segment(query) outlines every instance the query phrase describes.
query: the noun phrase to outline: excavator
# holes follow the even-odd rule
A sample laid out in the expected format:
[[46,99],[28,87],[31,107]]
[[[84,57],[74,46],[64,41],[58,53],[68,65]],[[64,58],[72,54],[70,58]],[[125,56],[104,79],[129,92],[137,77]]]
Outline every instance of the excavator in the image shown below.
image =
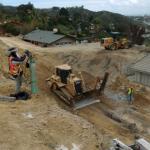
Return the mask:
[[123,49],[127,49],[131,47],[132,46],[131,41],[130,41],[126,38],[121,36],[121,33],[119,32],[111,32],[110,35],[110,37],[102,38],[101,41],[101,45],[107,50],[114,50]]
[[57,96],[74,110],[80,109],[96,103],[99,103],[100,101],[100,97],[104,91],[106,84],[108,79],[109,73],[106,72],[103,78],[98,77],[94,77],[86,72],[79,72],[77,75],[73,74],[71,66],[70,66],[67,64],[62,64],[64,65],[56,66],[55,68],[55,72],[50,78],[46,79],[47,84],[51,91],[57,95]]

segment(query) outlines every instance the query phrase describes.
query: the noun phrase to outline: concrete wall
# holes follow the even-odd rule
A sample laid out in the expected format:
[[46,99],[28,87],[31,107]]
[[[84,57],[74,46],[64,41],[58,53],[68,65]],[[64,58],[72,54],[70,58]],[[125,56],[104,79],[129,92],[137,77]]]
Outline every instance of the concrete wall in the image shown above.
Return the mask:
[[150,86],[150,75],[145,73],[137,72],[135,72],[135,81],[146,86]]

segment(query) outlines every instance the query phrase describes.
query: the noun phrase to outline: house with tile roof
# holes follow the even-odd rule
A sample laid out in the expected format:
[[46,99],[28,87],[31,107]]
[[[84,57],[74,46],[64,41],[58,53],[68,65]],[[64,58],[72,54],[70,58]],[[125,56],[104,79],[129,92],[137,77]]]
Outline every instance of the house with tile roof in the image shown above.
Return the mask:
[[27,41],[40,46],[45,47],[59,45],[71,44],[75,44],[76,43],[76,39],[73,37],[67,35],[59,34],[55,33],[57,32],[49,31],[41,30],[37,29],[39,30],[35,30],[30,33],[26,34],[23,38],[23,40]]

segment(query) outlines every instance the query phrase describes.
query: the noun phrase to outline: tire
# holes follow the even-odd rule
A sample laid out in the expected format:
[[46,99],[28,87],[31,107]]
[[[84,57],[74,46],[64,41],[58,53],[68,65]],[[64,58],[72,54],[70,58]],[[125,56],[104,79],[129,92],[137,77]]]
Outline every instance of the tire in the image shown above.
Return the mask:
[[19,100],[27,100],[31,97],[30,96],[27,92],[18,92],[20,93],[16,94],[16,99]]
[[109,50],[109,47],[105,47],[105,50]]
[[110,47],[110,48],[112,51],[117,49],[117,45],[116,44],[112,44]]

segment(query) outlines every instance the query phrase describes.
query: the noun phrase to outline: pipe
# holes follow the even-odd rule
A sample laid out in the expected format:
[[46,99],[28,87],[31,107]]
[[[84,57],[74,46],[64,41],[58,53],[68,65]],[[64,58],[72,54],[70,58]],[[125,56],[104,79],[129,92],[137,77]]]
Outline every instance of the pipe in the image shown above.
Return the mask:
[[37,82],[36,75],[36,64],[34,59],[32,58],[34,57],[31,57],[29,58],[30,68],[31,82],[31,93],[33,94],[37,94],[38,92]]
[[16,97],[3,96],[0,96],[0,101],[5,101],[6,100],[11,101],[15,101],[16,99]]

